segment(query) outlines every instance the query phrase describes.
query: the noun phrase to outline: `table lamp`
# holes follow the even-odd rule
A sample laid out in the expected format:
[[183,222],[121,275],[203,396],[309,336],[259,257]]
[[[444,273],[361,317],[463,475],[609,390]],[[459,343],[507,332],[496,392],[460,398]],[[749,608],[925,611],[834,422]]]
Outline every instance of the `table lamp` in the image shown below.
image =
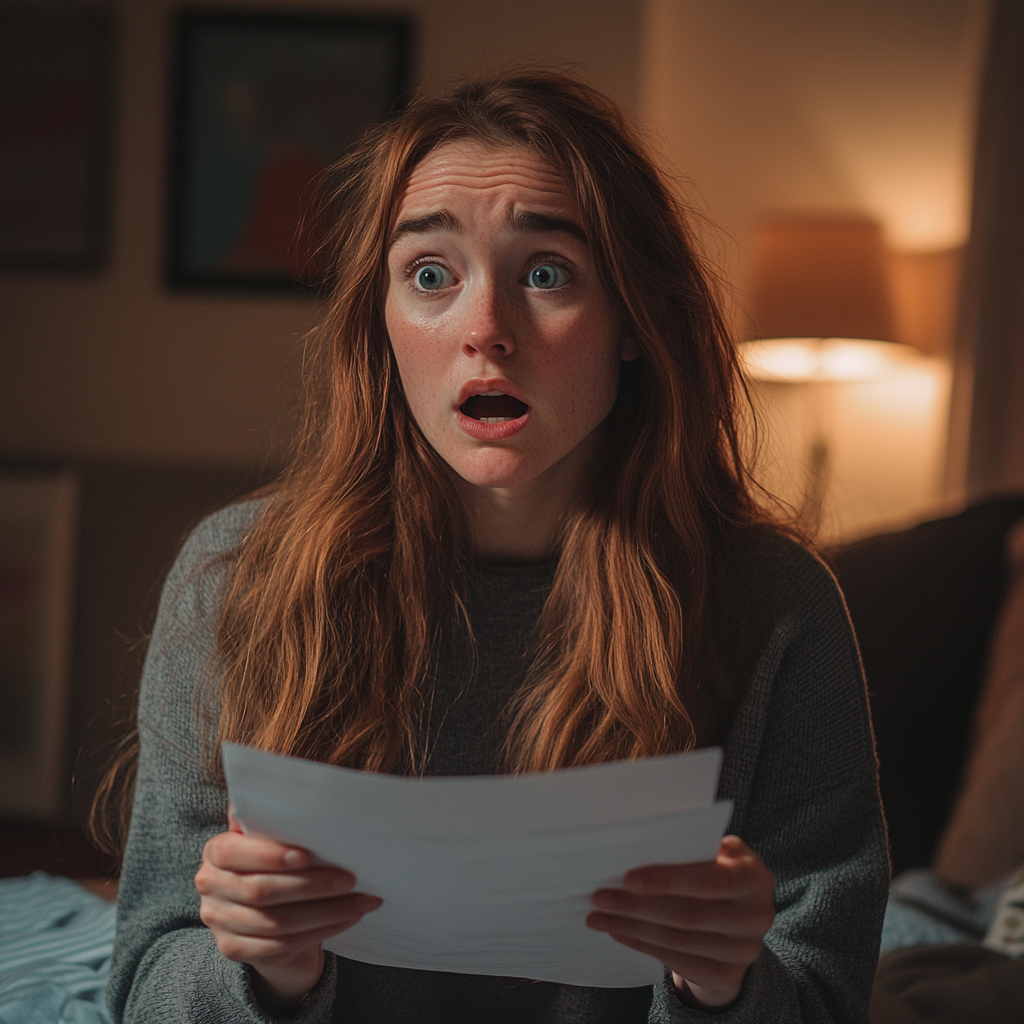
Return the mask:
[[751,327],[740,349],[742,363],[768,434],[767,462],[762,460],[762,480],[769,490],[795,505],[808,531],[829,540],[844,538],[915,515],[938,500],[944,439],[945,404],[948,400],[949,369],[941,360],[927,357],[897,339],[888,276],[888,260],[881,227],[872,220],[855,216],[795,216],[766,220],[756,235],[753,278],[749,303]]

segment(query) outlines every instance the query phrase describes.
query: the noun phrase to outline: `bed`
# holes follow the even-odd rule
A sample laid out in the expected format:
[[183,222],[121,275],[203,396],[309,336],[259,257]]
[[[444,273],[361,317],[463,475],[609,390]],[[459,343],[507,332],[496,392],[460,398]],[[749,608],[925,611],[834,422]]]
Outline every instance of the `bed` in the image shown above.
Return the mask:
[[0,1022],[8,1024],[111,1024],[104,999],[115,926],[115,906],[112,889],[101,882],[90,885],[37,870],[30,875],[0,879]]

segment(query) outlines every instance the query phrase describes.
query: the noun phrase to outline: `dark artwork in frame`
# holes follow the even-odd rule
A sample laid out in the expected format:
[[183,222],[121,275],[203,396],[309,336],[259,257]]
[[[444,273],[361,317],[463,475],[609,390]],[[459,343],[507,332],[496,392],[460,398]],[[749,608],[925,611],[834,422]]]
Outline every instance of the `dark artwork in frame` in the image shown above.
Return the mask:
[[102,268],[106,258],[113,28],[109,17],[99,12],[21,8],[0,10],[0,267],[7,269],[95,271]]
[[400,106],[407,87],[411,25],[405,18],[211,12],[205,10],[180,13],[177,25],[176,113],[168,277],[175,286],[307,290],[320,277],[315,254],[319,242],[315,211],[321,175],[371,126],[386,120]]

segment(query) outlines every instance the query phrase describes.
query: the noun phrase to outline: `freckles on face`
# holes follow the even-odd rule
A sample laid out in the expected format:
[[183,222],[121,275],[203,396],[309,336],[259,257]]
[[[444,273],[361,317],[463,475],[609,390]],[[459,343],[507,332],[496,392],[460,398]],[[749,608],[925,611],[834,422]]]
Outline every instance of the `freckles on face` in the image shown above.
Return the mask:
[[571,194],[563,176],[532,151],[455,141],[430,152],[410,174],[396,212],[388,259],[389,283],[384,315],[409,409],[430,444],[464,480],[481,487],[515,489],[592,455],[589,440],[609,413],[617,395],[623,331],[621,318],[602,285]]

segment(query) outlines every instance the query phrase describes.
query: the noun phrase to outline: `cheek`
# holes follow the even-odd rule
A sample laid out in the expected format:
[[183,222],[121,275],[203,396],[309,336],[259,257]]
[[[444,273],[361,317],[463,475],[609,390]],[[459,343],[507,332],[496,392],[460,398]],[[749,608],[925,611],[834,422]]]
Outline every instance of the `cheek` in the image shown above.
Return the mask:
[[605,419],[611,411],[618,393],[619,377],[619,360],[607,360],[602,364],[603,372],[597,373],[587,381],[588,386],[580,398],[584,406],[583,415],[595,425]]
[[614,317],[589,318],[576,330],[576,344],[567,345],[562,353],[556,375],[566,411],[586,420],[600,421],[609,413],[618,393],[621,362],[620,327]]
[[429,406],[443,373],[442,359],[437,340],[430,331],[425,331],[388,306],[386,310],[385,321],[403,389],[411,410],[418,421]]

